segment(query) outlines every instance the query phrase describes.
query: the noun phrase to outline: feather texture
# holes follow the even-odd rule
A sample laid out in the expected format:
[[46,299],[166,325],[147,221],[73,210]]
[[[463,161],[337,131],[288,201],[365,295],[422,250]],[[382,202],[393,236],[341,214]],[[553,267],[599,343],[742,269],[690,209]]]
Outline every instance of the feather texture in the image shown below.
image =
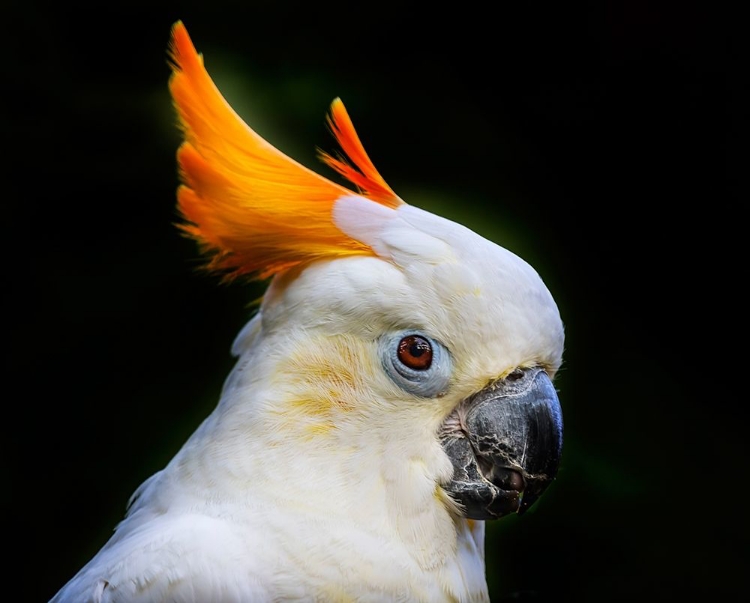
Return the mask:
[[[170,47],[173,69],[170,87],[185,139],[177,154],[182,184],[178,191],[179,209],[186,222],[180,228],[197,240],[210,259],[207,268],[222,272],[228,280],[241,275],[265,278],[311,260],[358,254],[373,254],[372,248],[342,232],[332,221],[332,208],[338,197],[356,194],[306,168],[271,145],[248,126],[227,103],[211,79],[182,22],[173,25]],[[342,102],[338,98],[333,104],[329,124],[352,164],[325,155],[324,160],[352,182],[373,202],[395,207],[403,203],[391,190],[371,163],[359,140]]]
[[362,195],[377,201],[391,208],[395,208],[404,203],[392,190],[382,177],[374,166],[364,148],[355,130],[352,122],[341,100],[337,98],[333,101],[327,123],[345,155],[340,159],[324,152],[319,153],[322,160],[359,188]]
[[[232,350],[238,361],[225,382],[217,406],[163,469],[146,480],[133,495],[126,515],[106,544],[52,599],[53,603],[218,603],[310,601],[449,603],[488,602],[484,561],[484,521],[469,520],[465,508],[449,489],[456,470],[440,436],[453,415],[521,366],[553,376],[562,361],[563,327],[555,301],[534,269],[516,255],[460,225],[403,202],[384,181],[368,157],[341,102],[334,101],[328,123],[345,154],[338,158],[321,153],[322,160],[349,180],[359,192],[340,186],[293,161],[251,130],[228,105],[211,80],[182,23],[172,29],[170,86],[185,139],[178,152],[181,181],[177,196],[185,233],[195,239],[210,257],[208,267],[229,278],[272,278],[255,315],[236,338]],[[416,369],[402,358],[402,344],[417,335],[430,346],[431,362]]]

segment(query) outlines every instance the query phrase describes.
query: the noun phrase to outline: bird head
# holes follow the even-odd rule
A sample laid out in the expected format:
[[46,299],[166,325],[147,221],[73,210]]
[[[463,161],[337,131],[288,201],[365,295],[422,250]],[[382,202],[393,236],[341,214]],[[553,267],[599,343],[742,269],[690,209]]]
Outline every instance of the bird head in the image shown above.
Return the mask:
[[[327,123],[343,151],[341,155],[321,154],[321,160],[351,184],[345,187],[302,166],[260,137],[230,107],[212,81],[182,22],[176,23],[172,31],[170,88],[185,138],[178,152],[181,182],[177,195],[183,233],[195,239],[208,259],[205,267],[229,281],[242,277],[269,281],[257,315],[237,338],[234,349],[240,361],[227,382],[221,405],[238,426],[240,414],[262,426],[264,446],[282,448],[291,438],[306,443],[305,456],[350,452],[350,463],[366,464],[358,449],[395,451],[412,462],[394,478],[404,487],[440,501],[449,511],[470,519],[491,519],[526,510],[555,478],[562,451],[562,415],[553,380],[562,360],[564,330],[557,306],[536,270],[515,254],[459,224],[406,203],[385,182],[366,153],[341,100],[333,101]],[[303,474],[308,466],[300,457],[291,459]],[[244,392],[254,391],[251,410]]]

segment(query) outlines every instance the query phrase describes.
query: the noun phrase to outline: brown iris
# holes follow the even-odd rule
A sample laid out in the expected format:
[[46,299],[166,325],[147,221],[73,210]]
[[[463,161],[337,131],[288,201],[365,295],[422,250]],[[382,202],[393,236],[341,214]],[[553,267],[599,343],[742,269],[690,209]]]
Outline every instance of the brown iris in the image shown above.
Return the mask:
[[431,365],[433,356],[433,350],[428,340],[417,335],[410,335],[401,339],[398,346],[398,358],[408,368],[419,371],[428,369]]

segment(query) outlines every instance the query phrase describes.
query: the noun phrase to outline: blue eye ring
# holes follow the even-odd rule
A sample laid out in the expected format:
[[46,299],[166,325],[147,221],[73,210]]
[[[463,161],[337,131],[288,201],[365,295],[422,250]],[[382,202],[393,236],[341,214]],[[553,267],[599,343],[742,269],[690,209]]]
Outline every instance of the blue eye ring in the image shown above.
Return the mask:
[[383,367],[392,381],[406,392],[421,397],[439,397],[447,391],[452,371],[452,358],[447,348],[435,339],[418,330],[404,330],[383,335],[379,342],[379,351]]

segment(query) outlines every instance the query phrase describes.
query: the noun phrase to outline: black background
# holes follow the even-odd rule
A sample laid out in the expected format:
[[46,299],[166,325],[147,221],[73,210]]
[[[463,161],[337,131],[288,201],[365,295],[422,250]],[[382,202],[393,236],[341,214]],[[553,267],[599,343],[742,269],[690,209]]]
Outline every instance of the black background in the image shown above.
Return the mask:
[[175,153],[179,140],[167,90],[166,48],[171,24],[182,18],[218,85],[243,118],[271,142],[309,167],[330,175],[315,159],[315,147],[334,148],[323,119],[332,98],[341,96],[372,159],[391,186],[408,202],[454,219],[516,252],[537,268],[558,301],[567,331],[565,364],[557,382],[566,420],[565,450],[558,480],[530,513],[490,525],[486,549],[492,601],[642,601],[690,597],[735,598],[748,564],[742,378],[740,273],[731,270],[738,223],[729,183],[733,80],[729,19],[706,12],[698,2],[469,3],[446,5],[387,1],[367,4],[215,1],[211,2],[113,2],[90,8],[29,2],[12,4],[3,21],[3,195],[7,389],[4,448],[6,543],[23,585],[23,600],[46,601],[107,540],[134,488],[168,461],[213,406],[232,362],[228,351],[261,288],[247,285],[224,286],[197,271],[198,250],[174,228]]

